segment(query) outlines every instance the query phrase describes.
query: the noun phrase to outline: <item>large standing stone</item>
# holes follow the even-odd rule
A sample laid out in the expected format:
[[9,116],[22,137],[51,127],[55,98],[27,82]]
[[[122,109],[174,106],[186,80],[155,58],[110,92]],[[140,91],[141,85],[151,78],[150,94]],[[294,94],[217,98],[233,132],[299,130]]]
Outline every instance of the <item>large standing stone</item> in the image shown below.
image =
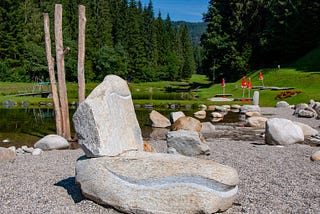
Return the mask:
[[277,118],[273,118],[266,121],[265,138],[267,144],[276,145],[287,145],[296,143],[304,141],[304,135],[302,130],[299,126],[294,124],[291,120]]
[[152,110],[149,116],[151,124],[152,127],[163,128],[165,128],[171,126],[171,124],[170,120],[160,113],[155,110]]
[[79,159],[76,164],[76,182],[80,184],[82,192],[84,196],[104,205],[112,206],[125,213],[147,213],[151,214],[168,213],[181,213],[185,214],[204,213],[208,214],[228,209],[232,204],[235,198],[238,188],[238,175],[235,169],[217,163],[211,160],[169,154],[159,153],[137,152],[131,151],[116,157],[105,157],[88,159],[84,157]]
[[69,145],[68,141],[64,138],[58,135],[52,134],[51,134],[44,137],[39,140],[34,144],[34,148],[38,148],[45,151],[46,150],[64,149],[68,148],[69,146]]
[[211,154],[210,153],[210,149],[208,145],[204,139],[201,139],[201,135],[197,132],[196,131],[184,130],[179,130],[177,131],[172,131],[167,133],[167,143],[168,147],[172,147],[175,148],[178,153],[188,156],[207,155]]
[[254,91],[253,98],[253,105],[259,105],[259,92],[258,91]]
[[73,116],[73,120],[78,139],[79,144],[84,151],[87,157],[111,156],[115,156],[131,150],[143,151],[143,142],[140,127],[136,117],[131,97],[131,94],[126,81],[115,75],[108,75],[101,84],[96,87],[86,99],[86,100],[82,102]]

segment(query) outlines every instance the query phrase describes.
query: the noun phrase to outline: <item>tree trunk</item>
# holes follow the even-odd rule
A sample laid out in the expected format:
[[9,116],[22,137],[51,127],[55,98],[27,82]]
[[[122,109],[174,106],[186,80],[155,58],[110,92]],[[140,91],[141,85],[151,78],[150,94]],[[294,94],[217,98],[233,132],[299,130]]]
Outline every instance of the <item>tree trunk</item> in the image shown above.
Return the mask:
[[55,7],[55,35],[56,55],[57,67],[58,75],[59,91],[61,107],[62,117],[63,137],[67,139],[67,140],[71,140],[70,127],[68,102],[66,85],[65,76],[65,71],[64,58],[67,53],[70,49],[68,47],[64,52],[63,47],[62,25],[62,5],[60,4],[56,4]]
[[85,10],[85,6],[81,5],[79,5],[79,21],[78,50],[78,98],[79,104],[84,101],[85,97],[85,80],[84,70],[85,50],[85,31],[86,23]]
[[51,48],[50,29],[49,27],[50,25],[48,13],[44,13],[43,15],[44,19],[44,23],[45,41],[46,54],[47,58],[49,75],[50,78],[51,88],[53,99],[55,114],[56,128],[56,134],[62,136],[62,129],[61,112],[59,98],[57,88],[55,75],[54,68],[54,60],[51,54]]

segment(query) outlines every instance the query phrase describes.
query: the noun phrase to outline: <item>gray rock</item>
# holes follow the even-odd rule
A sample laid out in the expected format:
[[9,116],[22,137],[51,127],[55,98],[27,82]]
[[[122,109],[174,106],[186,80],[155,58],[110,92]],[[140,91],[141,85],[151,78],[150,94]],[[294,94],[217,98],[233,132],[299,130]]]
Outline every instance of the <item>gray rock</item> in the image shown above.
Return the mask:
[[215,126],[210,122],[203,122],[202,125],[202,129],[201,127],[200,133],[204,134],[205,133],[211,133],[215,131]]
[[298,117],[310,118],[317,117],[317,115],[314,111],[310,111],[310,108],[309,110],[307,109],[301,109],[295,112],[298,112],[296,113]]
[[34,144],[34,148],[39,148],[45,151],[46,150],[63,149],[70,147],[68,141],[64,138],[58,135],[52,134],[51,134],[44,137],[39,140]]
[[255,112],[261,112],[260,107],[257,105],[243,105],[240,109],[240,113]]
[[289,108],[290,105],[288,105],[290,104],[285,101],[280,101],[276,103],[276,107],[279,108]]
[[11,149],[6,148],[2,147],[0,147],[0,162],[13,162],[16,158],[16,153]]
[[115,75],[108,75],[101,84],[97,86],[83,102],[79,106],[73,117],[73,121],[76,133],[79,139],[79,144],[84,151],[87,157],[115,156],[131,150],[136,150],[143,151],[143,142],[140,127],[136,117],[129,88],[126,81]]
[[210,153],[210,149],[207,143],[203,140],[198,132],[189,130],[180,130],[176,131],[172,131],[167,133],[167,143],[168,147],[174,147],[178,153],[188,156],[207,155],[211,154]]
[[302,130],[299,126],[294,124],[292,121],[285,119],[275,118],[271,118],[273,119],[268,119],[266,123],[265,136],[265,140],[267,144],[276,145],[287,145],[302,142],[304,141],[304,135]]
[[153,139],[166,139],[166,135],[170,130],[171,129],[163,128],[158,128],[152,127],[152,132],[150,134],[150,138]]
[[223,211],[229,208],[232,204],[235,198],[238,188],[239,179],[236,170],[230,167],[224,166],[213,161],[171,154],[139,152],[131,151],[116,157],[87,158],[83,157],[77,160],[76,167],[76,182],[81,185],[83,195],[101,204],[114,207],[120,211],[126,213],[147,213],[151,214],[168,213],[183,213],[187,214],[202,213],[213,213],[219,210]]
[[165,128],[171,126],[171,124],[170,120],[155,110],[152,110],[149,117],[150,117],[151,126],[154,127],[161,128]]
[[170,115],[170,122],[173,123],[181,117],[183,117],[186,115],[181,111],[177,111],[179,112],[171,112]]

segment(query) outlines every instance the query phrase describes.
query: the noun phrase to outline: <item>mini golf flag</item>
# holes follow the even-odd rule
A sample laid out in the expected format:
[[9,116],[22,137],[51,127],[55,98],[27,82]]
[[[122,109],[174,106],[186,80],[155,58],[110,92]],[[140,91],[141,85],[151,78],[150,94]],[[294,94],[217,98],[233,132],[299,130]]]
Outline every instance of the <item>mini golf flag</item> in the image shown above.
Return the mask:
[[248,87],[247,86],[246,82],[246,78],[245,75],[242,79],[241,87],[244,88]]
[[252,85],[251,78],[248,78],[248,84],[247,85],[250,90],[252,87]]
[[263,80],[263,75],[261,71],[259,75],[259,80],[263,81],[261,80]]
[[222,80],[221,86],[224,87],[225,87],[225,79],[223,77]]

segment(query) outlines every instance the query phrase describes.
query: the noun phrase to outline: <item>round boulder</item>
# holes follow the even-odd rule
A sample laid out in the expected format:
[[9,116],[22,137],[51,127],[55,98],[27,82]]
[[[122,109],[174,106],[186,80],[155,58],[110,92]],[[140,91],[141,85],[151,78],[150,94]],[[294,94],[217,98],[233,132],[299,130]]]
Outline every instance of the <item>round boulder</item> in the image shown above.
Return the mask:
[[200,121],[192,117],[187,116],[179,118],[173,125],[172,128],[173,131],[182,130],[190,130],[198,132],[200,132],[202,125]]
[[68,141],[64,138],[58,135],[52,134],[51,134],[42,138],[34,144],[34,148],[39,148],[45,151],[46,150],[64,149],[68,148],[69,146],[69,145]]

